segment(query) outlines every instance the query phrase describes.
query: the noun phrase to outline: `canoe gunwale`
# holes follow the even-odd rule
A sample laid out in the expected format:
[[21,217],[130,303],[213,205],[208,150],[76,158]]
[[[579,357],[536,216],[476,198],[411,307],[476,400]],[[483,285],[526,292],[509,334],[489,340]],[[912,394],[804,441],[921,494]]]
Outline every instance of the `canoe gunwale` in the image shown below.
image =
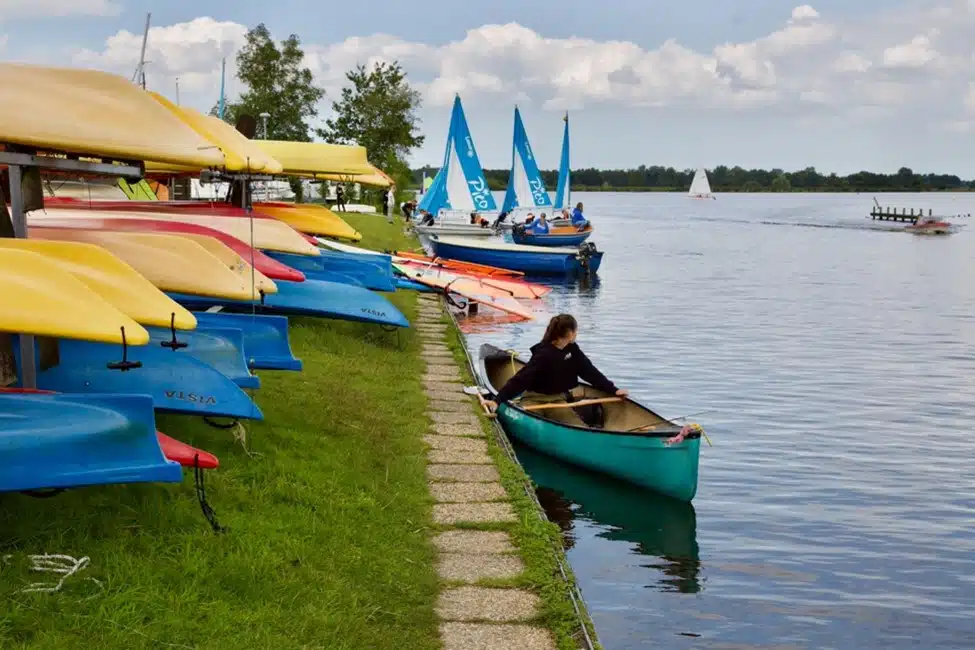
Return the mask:
[[[631,431],[609,430],[578,426],[556,421],[550,420],[513,402],[507,403],[506,407],[531,418],[566,429],[595,434],[614,436],[652,438],[669,438],[680,430],[681,426],[661,416],[649,408],[626,396],[622,401],[640,409],[668,424],[662,425],[657,429],[650,431]],[[493,384],[488,367],[488,363],[495,360],[507,362],[511,357],[508,353],[490,344],[483,344],[479,351],[479,357],[483,378],[493,396],[497,394],[498,390]],[[698,431],[692,431],[685,436],[686,440],[699,439],[702,434]],[[516,358],[517,363],[525,364]],[[583,387],[590,385],[582,382]]]

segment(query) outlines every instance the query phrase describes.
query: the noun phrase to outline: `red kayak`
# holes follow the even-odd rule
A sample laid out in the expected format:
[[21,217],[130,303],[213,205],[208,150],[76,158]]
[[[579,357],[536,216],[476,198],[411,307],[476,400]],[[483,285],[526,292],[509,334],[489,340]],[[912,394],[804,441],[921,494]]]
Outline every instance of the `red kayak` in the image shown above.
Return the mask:
[[[207,216],[264,219],[279,221],[274,217],[255,210],[250,212],[221,202],[203,201],[138,201],[88,200],[71,197],[45,197],[44,202],[46,207],[108,211],[132,211],[168,214],[178,214],[182,212],[189,212]],[[317,241],[312,236],[296,231],[310,243],[317,245]]]
[[96,218],[86,219],[66,218],[62,219],[48,218],[30,223],[32,228],[71,228],[89,230],[163,233],[172,234],[192,234],[209,236],[225,244],[250,264],[253,255],[254,268],[273,280],[284,280],[298,282],[304,281],[305,277],[303,273],[272,258],[239,239],[217,230],[203,226],[162,219],[104,219]]
[[[157,438],[164,456],[169,460],[176,462],[185,467],[194,467],[198,466],[202,469],[213,469],[219,466],[219,461],[215,456],[207,452],[191,446],[168,436],[162,432],[156,431]],[[0,393],[54,394],[54,391],[23,388],[14,388],[0,387]]]

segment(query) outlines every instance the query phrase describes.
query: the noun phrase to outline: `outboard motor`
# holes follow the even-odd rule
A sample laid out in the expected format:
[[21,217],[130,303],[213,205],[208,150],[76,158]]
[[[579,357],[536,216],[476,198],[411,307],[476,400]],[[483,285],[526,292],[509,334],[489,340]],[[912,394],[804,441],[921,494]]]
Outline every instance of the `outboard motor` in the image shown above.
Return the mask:
[[580,261],[580,265],[588,272],[590,272],[589,266],[591,257],[599,252],[593,242],[585,242],[579,246],[579,251],[577,257]]

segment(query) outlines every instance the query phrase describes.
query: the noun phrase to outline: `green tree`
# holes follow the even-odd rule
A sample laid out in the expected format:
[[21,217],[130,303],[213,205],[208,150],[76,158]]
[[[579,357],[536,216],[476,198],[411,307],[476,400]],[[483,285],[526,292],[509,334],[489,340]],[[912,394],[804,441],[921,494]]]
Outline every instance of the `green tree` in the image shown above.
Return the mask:
[[[316,86],[311,70],[303,65],[304,54],[298,35],[292,34],[278,45],[263,22],[248,32],[245,46],[236,54],[237,77],[246,88],[237,101],[226,103],[224,119],[233,124],[240,115],[249,114],[259,121],[256,137],[264,137],[259,115],[265,112],[269,114],[267,121],[267,139],[294,141],[311,141],[310,127],[306,121],[317,115],[317,106],[324,96],[324,90]],[[218,115],[218,106],[211,110],[212,115]]]
[[771,184],[772,191],[777,192],[789,192],[791,189],[791,184],[788,178],[785,174],[780,172],[773,180]]
[[369,69],[361,64],[345,74],[350,84],[342,89],[341,99],[331,103],[335,116],[326,121],[325,127],[317,130],[318,136],[329,142],[337,144],[356,144],[366,148],[371,162],[393,177],[399,189],[405,188],[410,182],[410,172],[406,161],[410,152],[423,144],[425,137],[419,133],[419,118],[417,114],[421,104],[421,95],[408,84],[405,72],[398,62],[388,63],[382,62]]

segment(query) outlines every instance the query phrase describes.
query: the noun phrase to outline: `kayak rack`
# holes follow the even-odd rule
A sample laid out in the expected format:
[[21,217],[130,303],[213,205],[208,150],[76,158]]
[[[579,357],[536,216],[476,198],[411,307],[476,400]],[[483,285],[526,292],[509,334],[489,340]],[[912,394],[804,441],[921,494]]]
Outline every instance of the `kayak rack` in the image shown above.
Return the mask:
[[[10,202],[9,224],[5,209],[6,200],[2,183],[0,183],[0,236],[11,236],[21,239],[27,239],[26,208],[35,209],[43,207],[43,197],[40,174],[41,169],[83,173],[97,175],[120,176],[128,180],[138,181],[143,177],[144,167],[141,162],[121,161],[117,164],[100,156],[105,162],[85,161],[70,157],[62,158],[46,155],[37,155],[36,152],[14,144],[2,143],[6,150],[0,152],[0,163],[7,166],[9,176]],[[19,338],[22,386],[28,388],[37,388],[37,369],[35,353],[35,336],[21,334]]]

